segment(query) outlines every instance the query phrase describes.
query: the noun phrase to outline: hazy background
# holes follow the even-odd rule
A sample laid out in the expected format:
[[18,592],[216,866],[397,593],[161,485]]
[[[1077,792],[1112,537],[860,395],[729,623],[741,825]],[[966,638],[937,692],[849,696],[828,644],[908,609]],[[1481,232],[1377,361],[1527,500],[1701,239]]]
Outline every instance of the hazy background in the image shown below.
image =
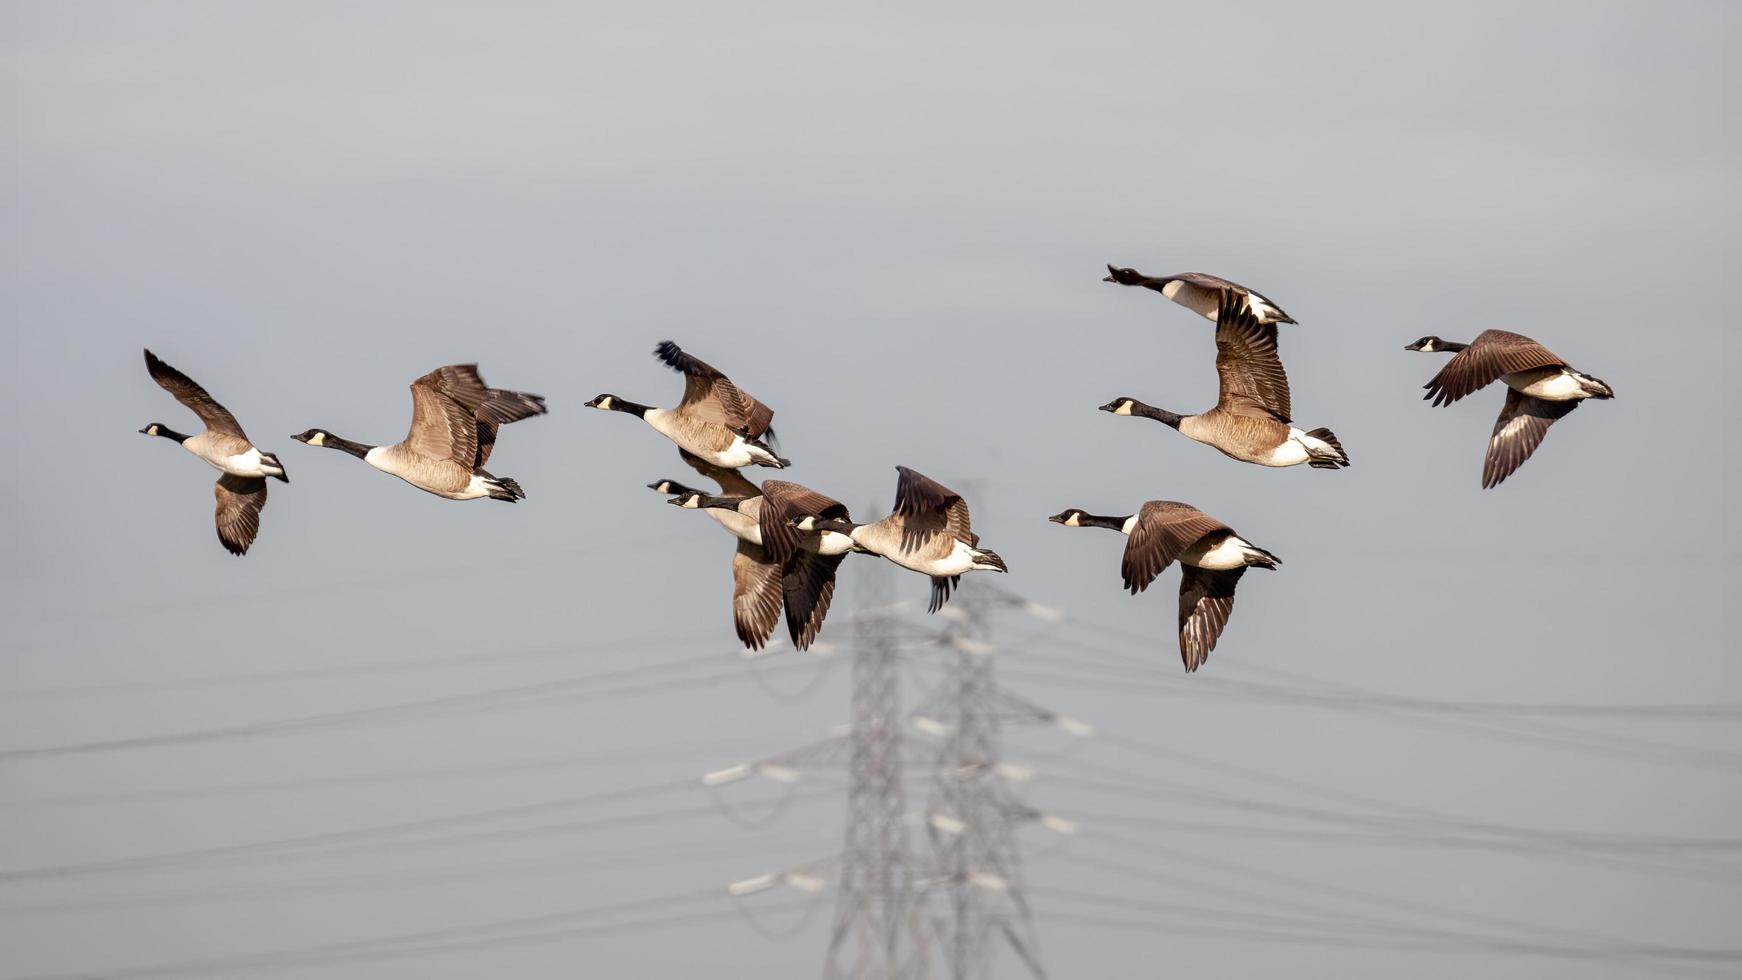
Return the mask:
[[[1078,838],[1022,831],[1044,954],[1053,976],[1659,976],[1664,964],[1249,941],[1139,903],[1276,911],[1166,878],[1208,879],[1353,915],[1413,914],[1343,901],[1333,887],[1625,942],[1736,948],[1742,889],[1734,851],[1667,854],[1676,873],[1526,852],[1216,833],[1266,816],[1142,794],[1170,785],[1343,810],[1292,785],[1217,772],[1236,765],[1406,806],[1558,831],[1735,839],[1742,794],[1737,720],[1449,715],[1261,698],[1258,683],[1455,701],[1662,704],[1742,703],[1735,657],[1734,288],[1738,218],[1734,5],[1510,3],[1409,11],[1390,4],[909,5],[853,14],[786,6],[512,4],[7,3],[8,104],[5,656],[0,669],[0,977],[117,976],[130,967],[418,933],[711,889],[840,848],[841,781],[800,783],[792,809],[761,831],[713,815],[641,818],[710,804],[699,788],[445,830],[554,827],[463,842],[25,876],[4,873],[245,844],[644,787],[788,748],[847,717],[847,658],[779,655],[751,675],[731,650],[726,536],[642,488],[683,471],[670,445],[634,420],[583,408],[599,391],[670,405],[681,385],[648,351],[672,337],[774,407],[791,477],[863,507],[890,498],[897,462],[974,491],[975,528],[1014,570],[996,583],[1066,612],[1064,624],[1007,616],[1009,688],[1115,735],[1191,754],[1208,768],[1091,738],[1069,758],[1123,774],[1125,796],[1070,786],[1059,734],[1011,732],[1005,755],[1039,770],[1026,794],[1039,809],[1084,819]],[[1191,412],[1215,399],[1208,325],[1153,294],[1100,283],[1108,260],[1156,273],[1207,270],[1256,286],[1302,321],[1281,339],[1301,425],[1334,427],[1355,463],[1344,472],[1240,466],[1155,424],[1095,412],[1117,394]],[[828,905],[788,942],[763,942],[738,918],[408,958],[286,967],[293,975],[344,978],[815,976],[826,940]],[[509,429],[491,465],[528,489],[524,504],[449,503],[287,436],[314,425],[375,444],[403,437],[410,381],[436,365],[472,359],[494,384],[546,393],[552,414]],[[1044,522],[1065,505],[1120,515],[1157,496],[1194,502],[1285,559],[1281,572],[1248,576],[1221,648],[1197,676],[1181,674],[1173,631],[1176,571],[1135,600],[1118,589],[1118,538]],[[1432,411],[1417,396],[1442,359],[1400,350],[1425,332],[1462,340],[1489,326],[1528,332],[1620,393],[1575,412],[1499,490],[1477,489],[1498,390]],[[135,430],[150,421],[198,427],[143,371],[143,345],[205,384],[285,466],[251,554],[234,560],[213,540],[210,469]],[[504,698],[271,733],[249,725],[546,683],[577,698]],[[1324,885],[1320,894],[1095,839],[1097,829]],[[33,755],[15,750],[187,732],[201,739]],[[585,679],[644,667],[674,684],[630,695]],[[779,787],[743,784],[726,796],[760,814]],[[1158,922],[1157,932],[1048,917],[1052,912]],[[1493,927],[1421,912],[1420,924],[1506,936]],[[1063,900],[1065,888],[1131,900],[1124,910]],[[1097,682],[1075,668],[1105,654],[1128,664]],[[922,600],[926,583],[903,572],[897,594]],[[1085,813],[1173,822],[1115,826]],[[918,653],[909,682],[936,679]]]

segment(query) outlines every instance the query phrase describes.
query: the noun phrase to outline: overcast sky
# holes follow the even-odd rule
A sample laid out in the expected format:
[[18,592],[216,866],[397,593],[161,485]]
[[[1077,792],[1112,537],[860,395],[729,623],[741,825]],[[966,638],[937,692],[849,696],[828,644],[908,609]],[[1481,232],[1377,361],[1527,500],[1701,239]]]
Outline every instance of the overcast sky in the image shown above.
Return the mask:
[[[0,692],[0,978],[128,975],[123,968],[348,942],[647,900],[643,918],[732,911],[727,901],[682,897],[838,851],[845,793],[839,776],[799,783],[790,810],[758,830],[711,812],[703,790],[636,791],[820,738],[847,716],[848,657],[770,656],[755,675],[732,653],[727,536],[642,487],[685,472],[668,443],[634,419],[583,407],[598,392],[671,405],[682,387],[648,352],[670,337],[773,407],[791,477],[865,509],[891,497],[897,463],[971,491],[975,528],[1012,568],[995,584],[1066,612],[1057,626],[1012,612],[997,619],[1005,686],[1102,732],[1074,747],[1059,732],[1010,730],[1003,753],[1038,773],[1020,792],[1039,810],[1081,819],[1076,838],[1020,830],[1043,955],[1052,976],[1571,977],[1668,975],[1663,960],[1384,950],[1343,930],[1322,945],[1261,941],[1252,913],[1368,918],[1588,950],[1604,942],[1736,948],[1742,886],[1734,852],[1460,848],[1396,837],[1443,828],[1353,798],[1504,824],[1638,839],[1735,838],[1742,799],[1742,731],[1735,720],[1400,711],[1334,686],[1442,702],[1742,704],[1735,650],[1734,276],[1739,208],[1733,4],[1465,3],[1409,13],[1392,4],[986,5],[828,13],[811,6],[353,3],[6,4],[8,305],[5,645]],[[1281,333],[1298,424],[1334,428],[1355,464],[1340,472],[1241,466],[1154,423],[1094,411],[1117,394],[1188,412],[1214,402],[1211,329],[1155,294],[1101,283],[1107,261],[1156,273],[1207,270],[1257,287],[1301,321]],[[345,980],[818,975],[833,895],[799,927],[791,891],[756,897],[792,939],[767,943],[736,917],[394,959],[291,965],[280,974]],[[288,436],[315,425],[370,444],[403,437],[411,380],[440,364],[477,360],[491,383],[548,395],[551,414],[508,429],[490,464],[526,488],[524,503],[447,502]],[[1247,576],[1223,643],[1198,675],[1181,674],[1174,631],[1176,570],[1138,599],[1119,590],[1119,538],[1046,523],[1062,507],[1125,515],[1154,497],[1191,501],[1283,558],[1281,571]],[[1498,389],[1434,410],[1418,394],[1443,359],[1400,349],[1427,332],[1461,340],[1491,326],[1528,333],[1618,392],[1557,424],[1533,459],[1497,490],[1478,489]],[[198,426],[142,369],[145,345],[208,387],[285,466],[250,554],[232,559],[213,539],[210,469],[137,428]],[[622,790],[628,798],[388,839],[543,826],[518,836],[37,876],[7,873],[274,840]],[[264,733],[250,725],[574,679],[571,699],[491,700]],[[912,705],[939,676],[937,655],[914,651],[901,696]],[[17,751],[191,731],[197,740],[36,754]],[[1312,822],[1190,792],[1368,816]],[[832,629],[871,587],[852,561]],[[780,787],[729,787],[755,818]],[[671,684],[620,696],[597,676]],[[898,572],[888,588],[923,601],[925,580]]]

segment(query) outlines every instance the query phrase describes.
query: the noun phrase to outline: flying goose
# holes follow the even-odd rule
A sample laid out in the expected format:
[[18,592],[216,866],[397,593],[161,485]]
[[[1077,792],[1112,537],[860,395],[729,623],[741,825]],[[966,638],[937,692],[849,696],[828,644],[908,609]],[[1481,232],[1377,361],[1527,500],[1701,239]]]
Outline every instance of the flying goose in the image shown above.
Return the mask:
[[1189,504],[1155,499],[1144,503],[1137,514],[1124,517],[1095,516],[1072,507],[1048,519],[1068,527],[1102,527],[1117,530],[1129,536],[1121,566],[1125,587],[1134,595],[1146,589],[1169,564],[1178,559],[1182,567],[1179,608],[1179,645],[1186,672],[1191,673],[1201,666],[1215,647],[1231,613],[1236,585],[1248,566],[1273,570],[1281,563],[1277,556],[1245,540],[1225,525]]
[[1189,272],[1159,277],[1146,276],[1131,268],[1121,268],[1107,264],[1109,274],[1102,281],[1148,288],[1212,321],[1218,320],[1224,297],[1233,296],[1260,324],[1293,323],[1297,322],[1266,297],[1240,284],[1209,274]]
[[1499,379],[1508,386],[1506,398],[1490,438],[1483,469],[1483,489],[1495,487],[1526,461],[1541,443],[1550,425],[1571,412],[1584,398],[1611,399],[1615,395],[1607,383],[1576,370],[1539,343],[1520,334],[1492,329],[1481,332],[1470,345],[1427,336],[1405,346],[1405,350],[1456,354],[1425,386],[1434,406],[1448,405]]
[[267,499],[267,476],[289,483],[286,472],[275,455],[255,448],[234,416],[197,383],[147,350],[143,352],[148,372],[157,383],[200,418],[206,430],[194,435],[182,434],[161,423],[150,423],[139,431],[143,434],[171,439],[224,474],[215,482],[215,525],[220,544],[233,555],[243,556],[258,533],[260,516]]
[[543,396],[487,387],[473,363],[443,366],[410,383],[414,412],[407,437],[396,445],[374,446],[343,440],[325,429],[313,428],[291,437],[308,445],[340,450],[429,493],[455,500],[488,498],[513,502],[526,497],[516,480],[492,475],[483,468],[491,454],[500,426],[547,412]]
[[784,602],[789,633],[796,649],[807,650],[820,630],[832,599],[836,570],[847,553],[857,549],[849,537],[831,532],[803,533],[788,522],[796,514],[815,513],[846,518],[850,516],[842,503],[799,484],[768,480],[759,491],[751,486],[752,495],[711,495],[667,478],[648,485],[657,492],[672,494],[669,503],[687,509],[701,509],[739,539],[734,559],[734,624],[741,641],[754,650],[764,646]]
[[783,468],[790,463],[776,454],[764,437],[773,438],[771,423],[773,411],[736,386],[720,371],[681,350],[673,341],[663,341],[654,349],[655,357],[687,378],[682,402],[673,410],[638,404],[611,394],[601,394],[585,404],[593,408],[635,414],[684,450],[716,466],[732,468],[755,465]]
[[799,515],[788,521],[799,530],[836,532],[851,539],[860,549],[881,556],[903,567],[932,577],[930,612],[936,612],[949,598],[964,573],[979,570],[1008,572],[1004,559],[991,551],[977,548],[979,537],[971,531],[969,506],[959,494],[905,466],[897,466],[899,475],[894,513],[875,523],[857,524],[845,518],[820,513]]
[[1191,439],[1210,445],[1235,460],[1281,468],[1306,463],[1314,468],[1335,469],[1351,465],[1336,435],[1326,427],[1304,430],[1290,425],[1291,403],[1287,377],[1277,351],[1277,325],[1256,320],[1240,294],[1224,290],[1215,319],[1219,394],[1216,406],[1200,414],[1183,416],[1122,395],[1099,408],[1120,416],[1139,416],[1159,420]]

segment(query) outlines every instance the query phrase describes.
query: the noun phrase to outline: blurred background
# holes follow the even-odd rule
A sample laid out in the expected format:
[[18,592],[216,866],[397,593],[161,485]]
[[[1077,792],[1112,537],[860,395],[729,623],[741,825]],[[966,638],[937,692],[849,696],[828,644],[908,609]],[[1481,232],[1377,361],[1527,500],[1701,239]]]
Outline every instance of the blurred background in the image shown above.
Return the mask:
[[[1039,967],[995,931],[981,963],[994,976],[1650,977],[1742,972],[1742,672],[1736,671],[1732,280],[1739,213],[1733,4],[1504,3],[1407,10],[1386,4],[903,5],[845,13],[792,5],[12,3],[5,6],[7,304],[5,649],[0,678],[0,977],[819,976],[824,966],[849,813],[847,768],[831,761],[705,788],[700,776],[818,741],[848,719],[852,656],[869,635],[895,652],[904,715],[975,656],[1034,711],[999,720],[997,749],[1030,915],[982,881],[996,926],[1020,924]],[[979,621],[924,616],[924,579],[849,560],[821,651],[741,658],[730,629],[729,539],[643,488],[661,476],[696,482],[665,441],[631,418],[584,409],[595,393],[673,405],[682,385],[648,353],[669,337],[774,407],[789,476],[878,517],[903,463],[969,493],[977,531],[1012,567],[957,598]],[[1256,287],[1301,321],[1281,330],[1298,424],[1334,428],[1355,464],[1342,472],[1240,466],[1155,424],[1094,411],[1119,394],[1189,413],[1215,401],[1212,330],[1154,293],[1101,283],[1108,261],[1149,272],[1210,271]],[[449,503],[287,436],[316,425],[370,444],[404,436],[410,381],[439,364],[477,360],[491,384],[546,394],[551,414],[506,429],[490,468],[523,483],[523,504]],[[1174,571],[1137,599],[1119,589],[1119,538],[1045,522],[1065,506],[1122,516],[1154,497],[1190,501],[1284,558],[1280,572],[1247,576],[1222,645],[1196,676],[1179,669]],[[1401,350],[1424,333],[1464,340],[1491,326],[1528,333],[1618,391],[1558,424],[1532,460],[1497,490],[1478,489],[1499,391],[1433,410],[1418,395],[1444,359]],[[198,424],[144,373],[143,346],[203,383],[287,469],[245,559],[213,541],[209,469],[136,429]],[[910,846],[930,855],[928,755],[950,738],[911,725]],[[733,897],[726,885],[798,868],[785,886]]]

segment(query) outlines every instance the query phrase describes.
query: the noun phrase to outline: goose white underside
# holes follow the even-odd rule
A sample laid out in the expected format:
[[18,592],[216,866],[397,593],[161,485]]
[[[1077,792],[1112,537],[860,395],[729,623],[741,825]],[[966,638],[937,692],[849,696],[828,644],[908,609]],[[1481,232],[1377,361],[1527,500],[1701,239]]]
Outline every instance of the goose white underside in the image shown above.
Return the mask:
[[1524,395],[1548,401],[1560,401],[1579,400],[1590,397],[1578,378],[1563,368],[1544,377],[1540,371],[1520,372],[1507,375],[1503,379],[1507,386]]
[[[1264,297],[1248,289],[1246,299],[1248,308],[1258,322],[1262,324],[1280,321],[1282,317],[1282,311]],[[1161,291],[1164,297],[1176,302],[1183,302],[1178,297],[1187,284],[1179,279],[1164,285]],[[1213,321],[1218,320],[1218,312],[1213,301],[1208,311],[1200,314]]]
[[230,455],[221,455],[213,451],[201,441],[198,435],[184,441],[183,447],[214,468],[226,474],[242,477],[268,477],[282,475],[284,470],[265,461],[262,452],[252,447],[245,453]]
[[1228,535],[1215,545],[1206,547],[1202,542],[1195,544],[1181,555],[1179,560],[1184,564],[1212,570],[1228,570],[1248,565],[1247,558],[1261,556],[1261,552],[1249,543],[1235,535]]

